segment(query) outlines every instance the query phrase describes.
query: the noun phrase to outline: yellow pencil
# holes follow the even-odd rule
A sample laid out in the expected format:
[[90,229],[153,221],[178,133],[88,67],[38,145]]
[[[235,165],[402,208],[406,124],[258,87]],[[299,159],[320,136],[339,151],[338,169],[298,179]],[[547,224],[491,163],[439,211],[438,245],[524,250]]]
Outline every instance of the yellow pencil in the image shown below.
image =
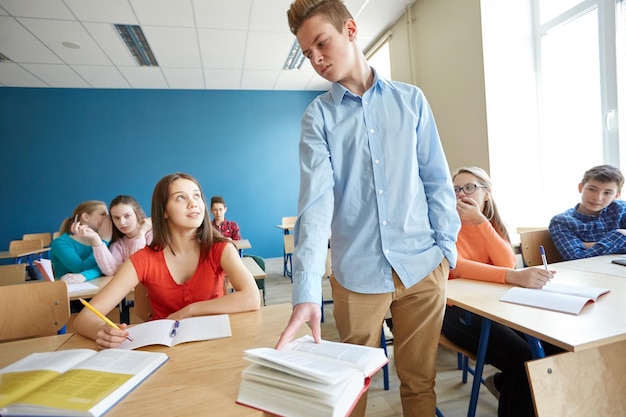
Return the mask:
[[[81,298],[79,298],[80,302],[87,308],[95,314],[100,318],[108,325],[113,328],[120,330],[122,330],[117,325],[104,315],[97,310],[91,305],[88,302]],[[132,342],[134,340],[129,336],[127,336],[127,339]]]

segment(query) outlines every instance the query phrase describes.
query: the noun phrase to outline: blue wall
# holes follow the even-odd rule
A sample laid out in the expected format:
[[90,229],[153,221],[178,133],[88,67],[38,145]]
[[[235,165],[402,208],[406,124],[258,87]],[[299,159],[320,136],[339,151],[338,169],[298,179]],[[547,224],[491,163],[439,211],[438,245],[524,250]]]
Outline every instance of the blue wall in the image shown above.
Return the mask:
[[253,247],[246,252],[266,257],[282,257],[282,239],[278,228],[282,216],[296,215],[299,180],[298,149],[301,116],[306,107],[319,92],[250,91],[127,90],[0,88],[0,197],[0,250],[7,250],[12,239],[21,239],[23,234],[58,230],[60,224],[82,200],[95,199],[108,203],[118,194],[134,195],[149,214],[152,190],[157,181],[166,174],[178,171],[189,173],[198,179],[208,200],[215,193],[224,196],[228,207],[227,218],[239,222],[244,237],[250,240]]

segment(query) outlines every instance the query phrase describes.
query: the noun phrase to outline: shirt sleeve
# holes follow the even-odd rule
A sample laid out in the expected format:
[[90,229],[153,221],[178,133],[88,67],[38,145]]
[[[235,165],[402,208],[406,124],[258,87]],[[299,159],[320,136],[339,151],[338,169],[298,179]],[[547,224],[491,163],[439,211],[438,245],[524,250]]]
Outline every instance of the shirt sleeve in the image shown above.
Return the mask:
[[109,248],[104,244],[94,247],[93,248],[94,256],[98,266],[103,274],[109,276],[114,275],[117,270],[122,263],[122,260],[115,256],[113,253],[115,250],[119,257],[119,249],[120,241],[117,241]]
[[457,258],[456,241],[460,226],[460,220],[455,207],[456,197],[454,193],[450,174],[447,162],[437,130],[432,112],[424,95],[420,90],[418,98],[419,122],[417,128],[417,155],[421,179],[424,185],[429,211],[429,217],[434,234],[435,240],[449,262],[451,268],[455,267]]
[[232,222],[232,237],[230,237],[234,240],[241,240],[242,238],[240,230],[240,228],[236,222]]
[[300,192],[298,206],[298,218],[294,227],[293,281],[294,286],[292,296],[294,305],[305,302],[322,303],[322,292],[321,279],[325,270],[325,261],[327,252],[334,201],[333,188],[334,184],[332,167],[330,161],[330,153],[325,138],[322,119],[307,109],[302,119],[302,134],[299,147],[300,163]]
[[[101,276],[102,274],[97,265],[93,252],[83,260],[77,253],[73,243],[65,239],[55,239],[53,242],[53,249],[57,258],[70,273],[80,273],[88,280]],[[61,278],[60,276],[55,278]]]
[[585,247],[583,240],[578,237],[573,218],[564,214],[553,217],[550,223],[549,230],[551,236],[556,247],[565,260],[570,260],[586,258],[615,253],[621,253],[626,245],[626,237],[620,232],[616,230],[609,231],[589,248]]

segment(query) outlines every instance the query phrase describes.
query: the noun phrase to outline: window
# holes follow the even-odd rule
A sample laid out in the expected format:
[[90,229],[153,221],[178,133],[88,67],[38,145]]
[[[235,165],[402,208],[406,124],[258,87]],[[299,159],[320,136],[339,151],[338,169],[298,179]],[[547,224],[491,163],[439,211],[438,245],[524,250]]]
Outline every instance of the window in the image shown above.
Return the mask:
[[391,63],[389,49],[389,41],[391,36],[387,33],[365,54],[368,62],[371,67],[375,68],[380,76],[387,79],[391,79]]

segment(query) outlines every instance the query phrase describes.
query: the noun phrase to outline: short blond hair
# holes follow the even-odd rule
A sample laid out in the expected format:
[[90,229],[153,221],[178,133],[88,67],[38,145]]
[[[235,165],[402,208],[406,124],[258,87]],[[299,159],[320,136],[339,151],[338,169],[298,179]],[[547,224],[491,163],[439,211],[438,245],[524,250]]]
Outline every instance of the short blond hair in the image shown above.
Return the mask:
[[338,32],[342,33],[344,24],[347,20],[354,19],[342,0],[295,0],[291,5],[287,13],[289,27],[291,32],[295,35],[306,20],[314,16],[322,16],[337,29]]

